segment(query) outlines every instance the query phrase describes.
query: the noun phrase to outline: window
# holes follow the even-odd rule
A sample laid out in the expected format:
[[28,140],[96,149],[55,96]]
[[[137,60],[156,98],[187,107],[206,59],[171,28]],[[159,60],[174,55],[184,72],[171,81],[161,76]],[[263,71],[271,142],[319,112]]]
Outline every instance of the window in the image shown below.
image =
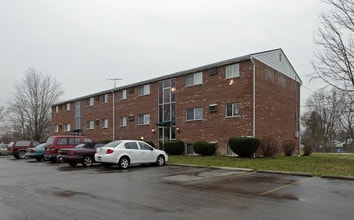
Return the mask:
[[90,98],[88,98],[87,101],[87,106],[93,106],[94,104],[94,98],[92,97]]
[[202,72],[200,72],[196,73],[187,75],[186,80],[186,86],[191,86],[201,84],[203,83],[203,76]]
[[282,88],[286,88],[286,79],[283,75],[279,75],[278,78],[278,85]]
[[54,132],[57,132],[55,133],[59,132],[59,125],[56,125],[54,129]]
[[57,145],[67,145],[68,141],[67,138],[58,138],[57,143]]
[[123,91],[122,89],[119,93],[119,99],[122,100],[126,99],[127,97],[127,91],[125,88]]
[[120,117],[119,124],[120,127],[125,127],[127,122],[127,118],[125,117]]
[[202,120],[203,118],[203,109],[201,108],[190,108],[192,109],[187,109],[186,113],[187,115],[187,120]]
[[87,121],[86,124],[86,128],[89,129],[94,129],[94,121]]
[[65,111],[69,111],[70,109],[70,103],[68,103],[64,105],[64,109]]
[[239,68],[239,64],[234,64],[232,65],[226,66],[226,79],[238,77],[240,77]]
[[139,96],[148,95],[150,94],[150,84],[145,84],[147,85],[139,86],[138,90],[138,94]]
[[139,143],[141,150],[148,150],[153,151],[153,148],[147,144],[143,142],[139,142]]
[[58,113],[59,109],[59,106],[56,106],[55,109],[55,113]]
[[72,138],[68,138],[68,140],[67,140],[69,145],[76,145],[80,143],[81,142],[80,138],[74,137],[70,137]]
[[138,149],[138,146],[136,142],[127,142],[129,143],[125,143],[124,145],[126,149]]
[[70,131],[70,124],[65,124],[64,127],[64,131]]
[[143,125],[150,124],[150,115],[148,114],[144,114],[146,115],[139,115],[138,118],[138,125]]
[[232,117],[239,116],[240,114],[240,104],[238,103],[234,103],[232,104],[227,104],[226,107],[226,117]]
[[103,119],[102,122],[102,128],[108,128],[108,119]]
[[102,103],[108,103],[108,94],[106,94],[102,96]]

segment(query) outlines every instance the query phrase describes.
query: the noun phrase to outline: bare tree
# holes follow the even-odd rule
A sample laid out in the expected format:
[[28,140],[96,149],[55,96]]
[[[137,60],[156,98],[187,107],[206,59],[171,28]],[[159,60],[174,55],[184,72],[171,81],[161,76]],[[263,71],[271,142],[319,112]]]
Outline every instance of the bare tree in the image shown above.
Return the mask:
[[320,50],[314,53],[316,58],[312,63],[315,71],[312,75],[312,79],[320,78],[329,85],[346,92],[350,94],[354,93],[354,77],[353,73],[354,67],[354,40],[353,36],[354,30],[354,0],[324,0],[330,7],[330,11],[324,12],[320,15],[320,22],[317,35],[315,38],[315,43],[320,46]]
[[338,118],[341,126],[344,131],[343,132],[345,135],[346,139],[352,138],[350,139],[354,140],[354,108],[353,110],[354,104],[353,97],[349,95],[346,93],[342,93],[339,100],[338,101],[338,108],[341,110],[340,115]]
[[15,125],[21,129],[21,134],[22,138],[34,139],[40,141],[44,140],[50,131],[50,125],[51,105],[56,102],[63,92],[59,83],[49,75],[31,68],[25,71],[25,77],[23,78],[21,83],[15,85],[15,92],[13,101],[10,106],[12,113],[14,116]]
[[334,88],[327,96],[326,90],[320,90],[316,92],[308,99],[306,103],[308,110],[304,114],[302,118],[305,129],[304,134],[306,135],[303,140],[308,140],[315,147],[326,147],[329,143],[333,143],[337,138],[337,133],[339,129],[339,117],[341,113],[341,109],[338,104],[338,96],[337,92]]

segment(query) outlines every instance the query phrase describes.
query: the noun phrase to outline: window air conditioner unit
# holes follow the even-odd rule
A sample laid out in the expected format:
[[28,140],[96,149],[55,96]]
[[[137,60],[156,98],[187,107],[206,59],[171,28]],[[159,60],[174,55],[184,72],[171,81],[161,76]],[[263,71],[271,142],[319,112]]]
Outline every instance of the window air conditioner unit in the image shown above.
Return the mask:
[[209,111],[210,113],[217,112],[217,104],[213,104],[209,105]]

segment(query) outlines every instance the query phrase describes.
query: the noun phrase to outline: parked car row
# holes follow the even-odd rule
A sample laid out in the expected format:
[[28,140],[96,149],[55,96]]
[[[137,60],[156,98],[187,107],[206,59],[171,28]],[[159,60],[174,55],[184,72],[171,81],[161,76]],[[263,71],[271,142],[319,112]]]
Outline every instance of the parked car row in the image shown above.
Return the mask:
[[7,149],[7,146],[9,145],[5,144],[0,144],[0,156],[5,155],[9,155],[9,153]]
[[168,156],[164,151],[156,149],[145,142],[134,140],[119,140],[108,143],[107,144],[94,142],[91,138],[84,136],[60,136],[52,136],[48,138],[47,142],[41,144],[36,141],[25,141],[23,140],[15,142],[7,147],[7,154],[11,146],[11,151],[16,159],[28,158],[31,159],[36,159],[37,161],[48,160],[52,162],[65,162],[74,167],[80,164],[85,167],[92,166],[93,163],[100,163],[105,167],[109,167],[113,165],[118,165],[120,168],[125,169],[132,165],[141,164],[155,164],[162,167],[168,160]]

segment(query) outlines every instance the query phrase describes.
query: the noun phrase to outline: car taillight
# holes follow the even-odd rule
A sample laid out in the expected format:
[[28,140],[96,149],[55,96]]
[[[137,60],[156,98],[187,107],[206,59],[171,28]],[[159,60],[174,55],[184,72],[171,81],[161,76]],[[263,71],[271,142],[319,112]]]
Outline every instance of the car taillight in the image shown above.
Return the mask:
[[32,149],[29,150],[30,153],[34,153],[36,151]]
[[75,153],[72,151],[67,151],[67,153],[65,154],[69,155],[73,155]]
[[108,149],[106,152],[106,154],[112,154],[114,151],[112,149]]

